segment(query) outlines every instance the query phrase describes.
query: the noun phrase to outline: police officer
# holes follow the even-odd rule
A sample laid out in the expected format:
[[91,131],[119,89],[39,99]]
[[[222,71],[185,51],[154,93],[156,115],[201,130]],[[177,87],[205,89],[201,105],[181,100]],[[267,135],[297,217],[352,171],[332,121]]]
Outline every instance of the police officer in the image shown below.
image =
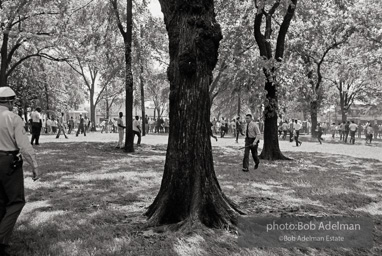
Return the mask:
[[34,150],[29,142],[28,138],[25,131],[22,119],[17,115],[12,112],[15,98],[16,95],[12,89],[8,87],[0,87],[0,255],[8,255],[5,250],[8,246],[11,234],[20,213],[25,204],[24,191],[23,171],[22,167],[23,161],[20,152],[21,150],[22,155],[32,167],[33,175],[33,180],[39,179],[38,167]]

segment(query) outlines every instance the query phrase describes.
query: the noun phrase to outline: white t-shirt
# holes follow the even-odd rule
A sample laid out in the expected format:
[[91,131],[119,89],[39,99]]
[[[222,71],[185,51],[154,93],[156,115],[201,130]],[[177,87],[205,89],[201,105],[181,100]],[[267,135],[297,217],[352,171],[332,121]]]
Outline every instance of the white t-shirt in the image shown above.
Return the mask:
[[139,128],[137,127],[141,125],[140,124],[138,120],[134,120],[133,123],[133,131],[135,131],[140,132]]
[[302,125],[298,122],[296,123],[294,123],[294,128],[297,132],[298,131],[301,129]]
[[41,116],[39,112],[35,111],[31,113],[31,118],[33,123],[34,122],[39,123],[41,119]]
[[123,119],[122,118],[118,118],[117,122],[118,131],[124,131],[124,128],[119,126],[118,125],[124,126]]
[[355,123],[351,123],[349,126],[349,130],[352,131],[356,131],[357,129],[357,125]]

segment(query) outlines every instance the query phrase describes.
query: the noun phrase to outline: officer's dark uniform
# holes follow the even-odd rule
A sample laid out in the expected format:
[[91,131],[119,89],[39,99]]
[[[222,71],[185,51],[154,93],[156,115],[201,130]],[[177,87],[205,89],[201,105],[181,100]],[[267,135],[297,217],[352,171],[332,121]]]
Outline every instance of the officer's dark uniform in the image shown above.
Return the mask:
[[25,204],[24,189],[23,170],[22,166],[23,162],[20,152],[20,149],[24,157],[35,171],[38,166],[35,157],[35,152],[30,144],[24,128],[24,124],[21,118],[17,115],[10,111],[7,104],[15,99],[15,93],[8,87],[1,87],[0,90],[0,255],[9,255],[4,251],[8,244],[13,228],[22,209]]

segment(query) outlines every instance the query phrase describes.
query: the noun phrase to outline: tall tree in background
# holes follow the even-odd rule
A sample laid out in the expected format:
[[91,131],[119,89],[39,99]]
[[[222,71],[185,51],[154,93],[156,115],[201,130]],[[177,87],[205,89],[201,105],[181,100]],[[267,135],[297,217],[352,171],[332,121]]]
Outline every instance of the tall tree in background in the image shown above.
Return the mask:
[[210,137],[210,104],[209,87],[212,81],[212,72],[217,62],[219,43],[222,38],[220,26],[215,19],[214,0],[179,1],[175,0],[160,0],[169,39],[170,63],[168,70],[168,78],[170,82],[170,131],[164,173],[160,190],[155,200],[146,213],[151,224],[156,225],[166,224],[191,225],[201,223],[209,227],[223,227],[236,222],[238,208],[223,193],[215,175]]
[[[298,11],[300,15],[297,20],[298,26],[293,27],[291,34],[293,38],[291,44],[291,51],[298,54],[298,58],[304,67],[304,73],[307,79],[306,85],[304,85],[308,103],[310,108],[311,124],[311,133],[313,137],[316,136],[315,130],[317,126],[318,116],[321,106],[321,104],[325,97],[323,87],[323,78],[325,75],[325,66],[332,65],[328,62],[330,54],[346,44],[355,31],[354,23],[351,17],[350,12],[347,8],[343,8],[341,1],[325,1],[320,2],[312,1],[303,2]],[[346,5],[351,5],[351,2]]]
[[[276,79],[276,62],[282,62],[284,55],[284,49],[287,32],[296,9],[297,0],[287,1],[287,9],[279,29],[276,43],[275,52],[273,58],[272,39],[273,41],[272,34],[273,31],[272,24],[275,18],[275,13],[284,2],[280,0],[273,1],[273,3],[270,8],[266,11],[267,1],[257,0],[255,3],[257,10],[254,25],[254,35],[260,51],[260,56],[264,58],[266,64],[263,69],[266,80],[265,83],[265,89],[267,92],[264,113],[264,146],[260,156],[262,159],[275,160],[284,160],[289,159],[283,155],[279,147],[277,124],[278,114],[278,86]],[[261,32],[264,27],[265,29],[264,33]],[[262,24],[264,20],[266,24]]]
[[65,59],[56,56],[55,46],[60,29],[59,23],[60,17],[64,14],[61,10],[66,10],[67,3],[48,0],[43,3],[39,1],[25,0],[17,1],[0,1],[0,22],[1,26],[0,41],[0,54],[1,58],[0,71],[0,87],[7,86],[8,79],[17,67],[25,61],[31,58],[38,57],[51,60],[62,61]]
[[110,0],[111,5],[115,15],[117,25],[120,32],[123,38],[124,44],[125,66],[125,75],[126,101],[125,106],[126,127],[125,150],[127,152],[134,152],[134,136],[132,128],[133,116],[133,102],[134,104],[133,89],[132,60],[131,56],[132,48],[132,31],[133,27],[132,18],[132,0],[126,0],[126,19],[125,18],[122,20],[126,20],[126,27],[123,26],[118,4],[118,0]]

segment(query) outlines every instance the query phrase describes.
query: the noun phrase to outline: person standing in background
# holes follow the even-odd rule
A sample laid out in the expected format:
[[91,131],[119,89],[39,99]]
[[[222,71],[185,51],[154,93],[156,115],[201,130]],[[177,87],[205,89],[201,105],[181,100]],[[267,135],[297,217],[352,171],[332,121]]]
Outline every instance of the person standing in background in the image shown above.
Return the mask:
[[371,145],[374,131],[372,126],[371,123],[369,123],[366,129],[366,134],[367,134],[366,139],[366,143],[367,143],[368,139]]
[[72,116],[68,122],[69,129],[68,134],[71,134],[71,132],[74,128],[74,121]]
[[119,112],[119,118],[117,120],[117,124],[119,136],[119,140],[117,146],[115,147],[119,149],[123,147],[124,130],[127,127],[125,126],[124,125],[123,119],[122,116],[123,118],[123,113],[121,112]]
[[61,115],[58,120],[58,130],[59,128],[56,138],[57,139],[60,137],[61,131],[67,140],[68,139],[67,135],[65,133],[65,129],[64,125],[66,121],[65,120],[64,113],[61,113]]
[[134,138],[136,134],[138,137],[137,145],[140,145],[141,141],[141,130],[139,122],[139,116],[135,116],[135,120],[133,122],[133,128]]
[[355,136],[357,129],[357,125],[353,122],[355,121],[351,121],[351,124],[349,125],[350,137],[351,135],[350,142],[351,144],[355,144]]
[[84,123],[84,117],[83,119],[82,114],[80,114],[79,118],[79,122],[78,129],[76,135],[77,138],[80,132],[85,134],[83,135],[86,136],[86,130],[83,128],[85,128]]
[[259,127],[256,122],[255,123],[252,119],[252,115],[247,113],[246,117],[246,121],[247,125],[246,129],[245,148],[243,163],[243,167],[242,171],[244,172],[248,172],[249,162],[249,152],[251,151],[253,159],[255,163],[255,165],[254,169],[257,169],[259,165],[260,161],[258,157],[258,145],[261,137],[261,133]]
[[32,133],[31,144],[33,145],[35,142],[35,145],[39,145],[39,141],[42,125],[41,110],[41,109],[42,108],[38,107],[32,112],[31,117],[31,135]]
[[149,118],[147,114],[145,117],[145,134],[149,134]]
[[299,122],[297,121],[299,120],[295,120],[294,128],[295,136],[296,145],[297,147],[303,143],[300,141],[299,140],[299,134],[300,130],[302,127],[301,123]]

